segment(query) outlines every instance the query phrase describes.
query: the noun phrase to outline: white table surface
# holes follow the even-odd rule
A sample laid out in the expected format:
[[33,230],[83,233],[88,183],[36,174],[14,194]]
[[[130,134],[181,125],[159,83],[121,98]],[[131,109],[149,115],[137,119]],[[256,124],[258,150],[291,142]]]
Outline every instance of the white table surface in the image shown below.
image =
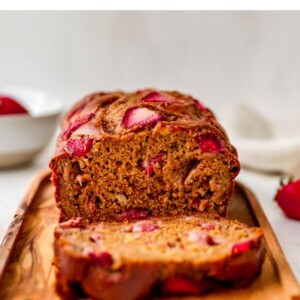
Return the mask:
[[[242,170],[238,178],[238,180],[247,185],[256,195],[262,207],[274,230],[293,271],[300,284],[300,221],[291,220],[285,217],[277,206],[276,202],[272,201],[279,185],[279,176],[273,176],[260,174],[244,170]],[[0,240],[2,240],[9,225],[13,218],[15,212],[25,192],[27,186],[31,178],[38,172],[47,168],[49,159],[53,148],[53,140],[51,143],[32,164],[23,167],[7,170],[0,170]]]

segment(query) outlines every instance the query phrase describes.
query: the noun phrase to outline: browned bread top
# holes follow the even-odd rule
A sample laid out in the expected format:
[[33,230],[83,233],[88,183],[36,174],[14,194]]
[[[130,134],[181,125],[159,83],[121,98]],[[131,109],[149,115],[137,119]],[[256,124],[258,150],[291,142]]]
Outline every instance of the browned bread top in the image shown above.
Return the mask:
[[[130,135],[145,130],[150,130],[154,132],[161,132],[171,125],[172,130],[177,131],[182,131],[201,126],[203,132],[207,131],[210,132],[211,146],[215,148],[210,151],[228,151],[236,155],[236,150],[229,142],[225,131],[216,120],[213,113],[197,100],[188,95],[182,94],[176,91],[159,91],[148,89],[131,93],[120,92],[104,93],[99,92],[86,97],[77,103],[70,109],[61,122],[62,132],[58,145],[57,154],[64,152],[64,147],[68,141],[80,136],[100,139],[109,136],[121,137],[125,135]],[[67,153],[72,154],[68,149]]]

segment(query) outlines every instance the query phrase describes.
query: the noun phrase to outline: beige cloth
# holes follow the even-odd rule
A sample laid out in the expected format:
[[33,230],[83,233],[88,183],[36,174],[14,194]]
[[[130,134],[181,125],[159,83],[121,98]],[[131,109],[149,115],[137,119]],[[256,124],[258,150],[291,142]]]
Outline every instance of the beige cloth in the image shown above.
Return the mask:
[[[241,104],[230,108],[223,112],[221,116],[221,120],[229,135],[232,142],[238,150],[240,160],[243,166],[251,168],[259,171],[278,172],[298,176],[300,175],[300,119],[291,117],[281,120],[269,114],[265,115],[254,108]],[[296,117],[297,112],[294,113]]]

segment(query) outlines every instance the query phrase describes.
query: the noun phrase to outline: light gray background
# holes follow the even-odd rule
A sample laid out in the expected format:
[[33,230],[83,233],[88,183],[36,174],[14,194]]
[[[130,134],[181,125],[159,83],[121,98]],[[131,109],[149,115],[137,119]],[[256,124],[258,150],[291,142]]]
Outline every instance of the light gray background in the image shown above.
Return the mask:
[[[294,128],[300,127],[300,40],[300,12],[0,12],[0,86],[9,85],[21,85],[41,89],[64,100],[67,105],[86,94],[96,90],[124,89],[129,90],[151,87],[179,90],[193,94],[221,116],[226,109],[232,110],[242,103],[248,104],[267,116],[279,116],[283,123],[296,117]],[[287,219],[279,209],[273,199],[279,184],[279,176],[262,174],[243,170],[238,179],[246,184],[257,194],[261,204],[276,233],[291,266],[300,283],[300,245],[299,238],[300,222]],[[53,151],[53,142],[33,164],[17,169],[0,171],[0,240],[4,235],[32,175],[45,168]]]
[[14,84],[36,87],[58,96],[67,101],[73,101],[94,90],[124,89],[128,90],[145,87],[154,87],[180,90],[194,94],[210,107],[221,109],[226,106],[242,102],[258,104],[260,110],[272,110],[274,114],[280,114],[283,106],[286,114],[293,113],[295,106],[299,107],[300,83],[300,12],[198,12],[0,12],[0,85]]

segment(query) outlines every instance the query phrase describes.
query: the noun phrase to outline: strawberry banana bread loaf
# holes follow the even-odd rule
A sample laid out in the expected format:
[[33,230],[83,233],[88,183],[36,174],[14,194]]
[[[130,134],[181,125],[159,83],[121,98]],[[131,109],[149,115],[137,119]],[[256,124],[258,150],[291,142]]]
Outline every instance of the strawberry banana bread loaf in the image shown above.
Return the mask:
[[264,259],[265,249],[261,228],[252,228],[238,222],[204,214],[200,216],[174,216],[155,218],[150,218],[140,221],[107,223],[103,222],[96,225],[83,226],[81,218],[75,218],[62,223],[56,228],[55,237],[55,264],[57,268],[58,289],[63,296],[69,299],[87,296],[93,299],[110,300],[128,300],[141,299],[150,293],[157,295],[173,296],[199,294],[207,293],[219,285],[240,287],[250,283],[261,271],[261,267]]
[[175,92],[166,92],[149,90],[132,93],[97,93],[87,97],[73,107],[65,117],[61,124],[62,132],[58,140],[56,153],[50,163],[57,204],[62,213],[62,221],[78,216],[91,222],[110,220],[122,220],[134,217],[138,219],[147,216],[177,215],[198,212],[213,212],[225,217],[228,202],[232,196],[234,180],[240,169],[235,148],[231,145],[225,132],[215,118],[212,112],[190,96]]

